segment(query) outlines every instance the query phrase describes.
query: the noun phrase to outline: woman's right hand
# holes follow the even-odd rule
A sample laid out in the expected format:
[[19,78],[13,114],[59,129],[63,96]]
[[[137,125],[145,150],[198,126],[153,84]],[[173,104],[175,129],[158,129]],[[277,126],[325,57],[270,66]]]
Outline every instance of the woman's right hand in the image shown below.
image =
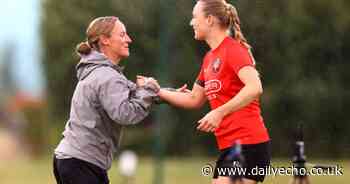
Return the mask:
[[154,86],[157,90],[158,91],[160,90],[160,86],[158,82],[158,81],[151,77],[148,77],[137,75],[137,78],[136,83],[138,87],[143,87],[141,86],[149,85],[149,84]]
[[136,83],[138,87],[144,86],[146,81],[146,78],[148,78],[143,76],[137,75]]

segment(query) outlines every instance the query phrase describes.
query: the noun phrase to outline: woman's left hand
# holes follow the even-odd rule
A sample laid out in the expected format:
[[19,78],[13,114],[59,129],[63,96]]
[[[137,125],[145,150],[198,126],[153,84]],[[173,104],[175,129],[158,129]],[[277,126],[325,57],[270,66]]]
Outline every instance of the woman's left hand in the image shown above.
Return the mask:
[[175,90],[178,92],[189,93],[192,91],[187,88],[187,84],[184,84],[183,86]]
[[219,125],[223,118],[223,115],[219,112],[216,110],[212,110],[207,114],[200,120],[198,121],[199,125],[197,127],[198,130],[206,132],[214,132],[215,130]]

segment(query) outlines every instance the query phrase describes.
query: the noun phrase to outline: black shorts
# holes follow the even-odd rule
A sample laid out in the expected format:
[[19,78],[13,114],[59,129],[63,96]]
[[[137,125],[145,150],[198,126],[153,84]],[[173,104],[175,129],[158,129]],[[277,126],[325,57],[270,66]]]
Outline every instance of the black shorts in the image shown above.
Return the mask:
[[106,171],[99,167],[95,165],[85,161],[79,159],[73,158],[62,159],[58,159],[54,156],[53,165],[53,170],[54,174],[57,184],[108,184],[109,182],[108,176]]
[[[239,163],[242,169],[241,176],[244,178],[250,179],[259,182],[263,182],[266,175],[256,175],[258,174],[252,170],[255,168],[267,168],[270,164],[271,153],[270,152],[270,141],[262,143],[256,144],[242,145],[242,154],[244,158],[243,163]],[[233,179],[239,177],[236,171],[232,173],[232,171],[237,165],[231,156],[227,156],[231,153],[231,148],[228,148],[220,151],[220,156],[216,162],[216,166],[214,172],[213,178],[215,179],[221,176],[225,176],[230,177]],[[226,172],[221,172],[224,170]]]

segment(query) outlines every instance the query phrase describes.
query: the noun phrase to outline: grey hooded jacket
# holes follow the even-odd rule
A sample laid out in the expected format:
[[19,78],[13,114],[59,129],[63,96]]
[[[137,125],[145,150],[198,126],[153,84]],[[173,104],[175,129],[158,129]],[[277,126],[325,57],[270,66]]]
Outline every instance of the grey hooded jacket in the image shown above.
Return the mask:
[[56,157],[67,158],[73,157],[95,164],[103,169],[108,170],[111,166],[112,161],[117,150],[122,133],[122,127],[125,125],[130,125],[138,123],[148,115],[152,103],[152,99],[156,96],[155,87],[149,84],[142,87],[137,87],[136,84],[130,81],[122,74],[120,66],[114,65],[101,53],[94,51],[90,54],[83,57],[77,66],[77,76],[79,80],[74,92],[71,103],[70,117],[66,124],[63,134],[64,137],[55,150]]

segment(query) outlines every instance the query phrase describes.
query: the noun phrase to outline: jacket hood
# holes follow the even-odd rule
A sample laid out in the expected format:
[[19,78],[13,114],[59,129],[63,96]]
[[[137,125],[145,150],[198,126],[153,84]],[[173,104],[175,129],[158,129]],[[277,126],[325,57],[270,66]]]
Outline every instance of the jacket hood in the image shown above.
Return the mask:
[[122,70],[123,69],[119,66],[114,64],[102,53],[95,51],[91,51],[91,53],[87,55],[81,55],[81,59],[79,63],[76,66],[77,73],[77,77],[79,80],[83,80],[85,78],[95,69],[101,66],[109,66],[116,69],[121,72]]

